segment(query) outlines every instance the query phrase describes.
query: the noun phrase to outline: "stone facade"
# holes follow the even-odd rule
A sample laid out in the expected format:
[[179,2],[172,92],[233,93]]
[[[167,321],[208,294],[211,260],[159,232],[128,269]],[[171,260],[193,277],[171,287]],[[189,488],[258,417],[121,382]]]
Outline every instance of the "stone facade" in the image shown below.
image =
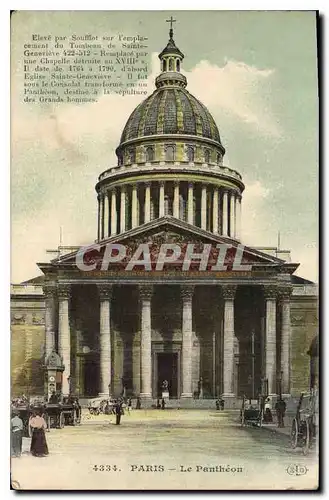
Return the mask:
[[[12,290],[12,395],[24,393],[43,395],[43,359],[45,351],[45,299],[41,286],[25,285],[13,285]],[[218,287],[200,287],[194,292],[192,307],[192,329],[190,343],[191,359],[187,369],[191,370],[191,393],[195,398],[198,394],[200,377],[203,381],[203,394],[205,398],[214,397],[224,391],[225,376],[228,372],[223,370],[223,298]],[[96,286],[75,287],[71,295],[70,316],[71,374],[74,392],[84,397],[91,397],[103,393],[100,369],[101,365],[100,332],[99,293]],[[130,394],[138,395],[142,392],[140,372],[141,360],[141,306],[138,287],[114,287],[111,299],[111,333],[112,359],[105,362],[112,375],[112,393],[121,394],[123,382]],[[152,397],[157,397],[160,389],[158,358],[166,359],[166,353],[173,353],[173,360],[178,371],[182,372],[183,366],[182,344],[183,332],[183,305],[189,297],[183,299],[179,286],[154,286],[151,307],[151,351],[149,371]],[[260,290],[254,290],[254,295],[250,296],[251,288],[237,290],[235,296],[235,342],[233,346],[231,363],[234,395],[250,394],[251,354],[251,337],[246,335],[246,324],[252,325],[252,329],[255,333],[255,386],[259,387],[262,360],[261,355],[261,336],[264,329],[264,299]],[[309,390],[310,378],[310,359],[308,352],[312,339],[317,335],[317,290],[314,284],[294,284],[291,300],[291,394],[297,396],[300,392]],[[172,394],[178,396],[183,392],[181,372],[176,378]],[[280,307],[278,306],[278,330],[280,323]],[[279,347],[280,335],[278,331],[277,338]]]

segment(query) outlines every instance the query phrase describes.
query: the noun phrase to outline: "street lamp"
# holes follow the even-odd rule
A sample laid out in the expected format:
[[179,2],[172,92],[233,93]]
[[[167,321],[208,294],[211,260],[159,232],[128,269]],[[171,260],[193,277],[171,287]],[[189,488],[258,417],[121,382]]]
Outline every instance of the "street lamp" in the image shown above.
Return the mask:
[[251,345],[252,363],[252,399],[255,399],[255,333],[256,332],[252,331],[251,336],[251,341],[252,339]]

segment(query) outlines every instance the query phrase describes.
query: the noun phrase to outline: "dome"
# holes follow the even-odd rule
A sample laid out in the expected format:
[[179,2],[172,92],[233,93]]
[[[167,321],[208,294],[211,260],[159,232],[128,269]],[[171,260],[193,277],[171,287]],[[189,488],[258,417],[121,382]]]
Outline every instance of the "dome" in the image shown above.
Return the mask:
[[96,187],[98,206],[98,226],[97,241],[105,239],[149,223],[150,221],[169,216],[207,231],[240,241],[240,217],[242,193],[244,189],[241,175],[236,171],[224,165],[225,152],[216,123],[207,108],[187,90],[187,78],[181,72],[182,62],[185,56],[176,45],[173,36],[172,23],[176,21],[171,18],[166,21],[171,23],[168,43],[159,55],[160,63],[160,72],[155,80],[155,88],[152,94],[137,106],[128,119],[122,133],[119,145],[116,149],[117,164],[104,171],[99,177]]
[[216,123],[207,108],[197,99],[184,88],[178,86],[173,88],[163,87],[157,89],[132,112],[125,126],[121,137],[120,144],[135,139],[147,136],[174,134],[194,136],[201,137],[213,140],[221,145],[219,132]]

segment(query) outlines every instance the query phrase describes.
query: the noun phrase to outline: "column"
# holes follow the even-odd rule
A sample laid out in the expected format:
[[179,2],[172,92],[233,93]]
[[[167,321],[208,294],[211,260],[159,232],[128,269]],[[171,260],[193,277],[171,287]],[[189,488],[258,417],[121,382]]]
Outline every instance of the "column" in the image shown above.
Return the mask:
[[281,381],[282,387],[281,385],[282,394],[286,396],[290,395],[290,365],[291,361],[290,356],[291,330],[290,305],[290,298],[292,290],[288,287],[280,290],[281,302],[281,377],[282,375]]
[[144,222],[146,223],[150,221],[151,214],[150,213],[150,207],[151,209],[150,202],[151,197],[150,188],[150,182],[149,182],[145,184],[145,194],[144,213]]
[[178,181],[174,183],[174,191],[173,208],[173,216],[178,219],[179,219],[179,183]]
[[192,303],[194,288],[193,286],[181,286],[182,308],[182,370],[181,368],[182,376],[182,391],[181,398],[192,398]]
[[222,232],[223,236],[228,236],[228,195],[227,191],[224,191],[223,194],[223,202],[222,221]]
[[137,184],[134,184],[132,188],[132,211],[131,215],[132,223],[132,228],[134,228],[138,226],[138,201],[137,188]]
[[235,238],[235,197],[235,193],[233,192],[231,192],[230,199],[230,236],[231,238]]
[[98,204],[98,228],[97,239],[100,240],[101,231],[100,220],[100,212],[101,214],[100,209],[100,195],[97,196]]
[[201,228],[205,230],[206,230],[207,220],[207,186],[203,184],[202,186],[201,197]]
[[109,214],[108,197],[106,192],[104,195],[104,218],[103,220],[104,230],[103,232],[104,238],[108,237],[109,219]]
[[70,285],[60,285],[58,288],[59,314],[58,329],[58,350],[65,368],[62,377],[62,392],[64,396],[68,395],[70,392],[70,375],[71,377],[70,368],[70,332],[69,311]]
[[214,188],[213,197],[213,212],[212,216],[213,222],[213,233],[217,234],[218,232],[218,218],[219,198],[219,194],[218,187],[216,187]]
[[56,287],[49,285],[44,285],[43,290],[45,297],[45,362],[55,348],[55,319],[54,315],[55,311],[55,299]]
[[121,190],[120,209],[120,233],[125,232],[126,228],[126,187],[122,185]]
[[141,311],[141,349],[140,353],[141,367],[141,392],[140,394],[141,398],[152,398],[152,389],[151,380],[152,374],[151,351],[151,310],[152,286],[141,286],[140,289]]
[[104,237],[104,196],[102,193],[100,201],[100,223],[101,239],[105,238]]
[[235,236],[237,240],[240,240],[241,238],[241,196],[238,196],[236,199],[236,234]]
[[235,336],[234,329],[234,299],[236,290],[236,286],[229,286],[231,285],[222,287],[222,291],[224,302],[224,334],[223,365],[223,397],[234,397],[234,340]]
[[101,396],[108,397],[111,393],[111,374],[112,370],[111,359],[111,317],[110,313],[112,290],[111,285],[100,285],[98,286],[100,302],[100,391],[99,395]]
[[189,183],[188,186],[188,202],[187,200],[188,206],[188,223],[193,225],[194,221],[193,219],[194,205],[194,200],[193,183]]
[[265,312],[266,316],[265,319],[265,376],[268,381],[268,389],[269,395],[276,395],[276,299],[277,289],[273,286],[264,287],[265,305]]
[[116,191],[114,188],[111,193],[111,236],[116,235],[117,233],[117,217],[116,198]]
[[159,217],[163,217],[165,214],[165,186],[164,181],[160,181],[159,186]]

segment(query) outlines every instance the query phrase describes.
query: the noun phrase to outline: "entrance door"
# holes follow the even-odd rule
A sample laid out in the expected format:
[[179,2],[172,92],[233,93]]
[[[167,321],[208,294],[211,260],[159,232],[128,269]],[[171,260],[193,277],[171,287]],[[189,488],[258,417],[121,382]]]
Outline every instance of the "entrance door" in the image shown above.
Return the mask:
[[100,376],[98,363],[93,359],[88,358],[84,360],[84,395],[88,397],[94,397],[98,395],[99,385],[99,376]]
[[157,397],[161,398],[162,394],[162,385],[164,380],[168,380],[169,394],[170,398],[178,398],[178,353],[157,353]]

